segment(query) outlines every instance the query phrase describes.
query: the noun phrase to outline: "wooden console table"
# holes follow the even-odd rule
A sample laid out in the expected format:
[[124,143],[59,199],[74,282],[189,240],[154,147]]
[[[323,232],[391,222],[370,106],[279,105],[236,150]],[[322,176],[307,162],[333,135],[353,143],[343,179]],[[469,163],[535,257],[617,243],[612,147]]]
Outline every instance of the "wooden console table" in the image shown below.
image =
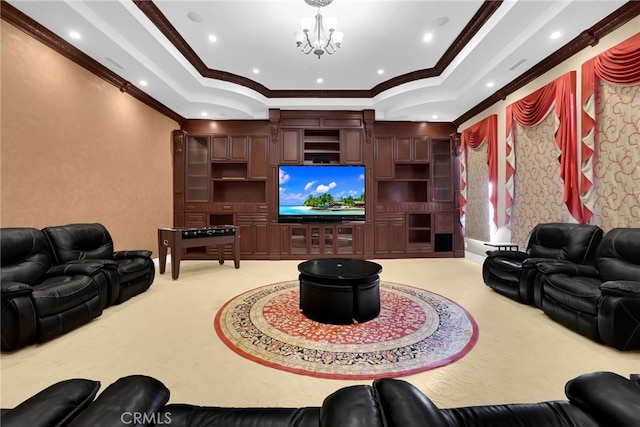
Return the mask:
[[164,275],[166,264],[167,249],[171,247],[171,258],[172,280],[178,279],[181,258],[183,249],[187,248],[209,246],[217,246],[218,250],[218,259],[220,264],[224,264],[224,245],[232,244],[234,264],[235,268],[239,268],[239,240],[240,236],[239,227],[231,225],[218,226],[191,228],[184,227],[168,228],[158,228],[158,235],[159,259],[159,273]]

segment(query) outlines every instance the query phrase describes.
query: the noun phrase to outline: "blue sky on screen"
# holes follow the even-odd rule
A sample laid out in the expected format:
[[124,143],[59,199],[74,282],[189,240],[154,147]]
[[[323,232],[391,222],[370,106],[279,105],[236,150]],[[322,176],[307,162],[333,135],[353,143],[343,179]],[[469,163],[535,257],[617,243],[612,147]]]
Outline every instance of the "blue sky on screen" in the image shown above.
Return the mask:
[[336,200],[349,196],[358,197],[364,193],[364,167],[358,166],[279,166],[279,185],[280,205],[301,205],[309,195],[317,196],[329,192]]

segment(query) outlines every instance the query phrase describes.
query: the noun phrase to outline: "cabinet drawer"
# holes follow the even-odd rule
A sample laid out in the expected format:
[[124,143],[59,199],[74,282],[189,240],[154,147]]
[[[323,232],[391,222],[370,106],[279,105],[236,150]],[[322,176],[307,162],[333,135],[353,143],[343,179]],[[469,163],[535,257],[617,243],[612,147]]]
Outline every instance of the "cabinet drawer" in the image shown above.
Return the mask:
[[376,211],[375,218],[376,222],[397,222],[404,223],[405,221],[405,214],[403,213],[377,213]]
[[247,223],[264,223],[268,222],[268,218],[267,215],[259,213],[254,214],[250,213],[238,213],[237,215],[237,219],[240,224],[240,222]]
[[185,213],[185,226],[190,227],[197,227],[206,226],[206,215],[203,213]]

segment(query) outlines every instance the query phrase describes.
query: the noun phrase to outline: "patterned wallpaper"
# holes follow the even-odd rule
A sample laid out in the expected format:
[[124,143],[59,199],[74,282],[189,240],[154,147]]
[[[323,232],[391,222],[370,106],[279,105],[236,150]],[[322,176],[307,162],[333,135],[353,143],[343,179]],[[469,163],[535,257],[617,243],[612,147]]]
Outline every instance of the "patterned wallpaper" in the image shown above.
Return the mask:
[[524,250],[527,236],[536,224],[549,222],[573,222],[572,218],[563,202],[563,185],[559,175],[560,171],[560,165],[558,159],[560,152],[555,142],[554,135],[557,124],[557,118],[555,114],[551,113],[536,126],[526,127],[516,124],[515,139],[514,143],[516,164],[515,171],[515,194],[512,215],[512,241]]
[[476,149],[470,147],[466,147],[467,199],[465,225],[465,237],[485,241],[490,241],[490,224],[491,220],[489,208],[489,194],[488,190],[489,174],[487,162],[487,143],[485,142]]
[[594,215],[590,222],[601,227],[606,231],[616,227],[640,227],[640,85],[630,86],[617,86],[601,80],[596,96],[596,149],[594,155],[594,183],[596,195],[594,206]]

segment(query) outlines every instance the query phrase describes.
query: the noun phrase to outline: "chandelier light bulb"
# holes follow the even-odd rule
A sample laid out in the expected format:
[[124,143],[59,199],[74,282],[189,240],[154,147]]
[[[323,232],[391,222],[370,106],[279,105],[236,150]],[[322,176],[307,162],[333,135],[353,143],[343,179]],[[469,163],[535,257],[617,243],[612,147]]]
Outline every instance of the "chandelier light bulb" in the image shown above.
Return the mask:
[[333,40],[336,46],[339,47],[341,46],[344,35],[343,32],[339,31],[335,31],[334,33],[333,31]]

